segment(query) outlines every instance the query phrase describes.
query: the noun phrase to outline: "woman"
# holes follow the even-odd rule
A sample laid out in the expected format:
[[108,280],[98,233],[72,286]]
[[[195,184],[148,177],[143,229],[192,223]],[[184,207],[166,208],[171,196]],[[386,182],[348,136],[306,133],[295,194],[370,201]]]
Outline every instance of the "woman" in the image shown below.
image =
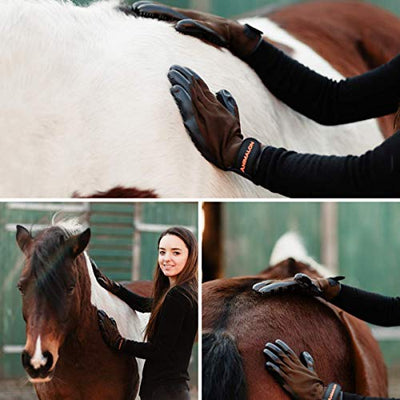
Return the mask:
[[[171,92],[177,103],[187,130],[197,148],[205,158],[219,168],[235,172],[272,191],[291,197],[400,197],[400,132],[396,133],[376,148],[360,156],[347,156],[343,157],[302,154],[262,144],[254,138],[243,139],[236,103],[228,92],[223,91],[214,96],[203,81],[187,68],[173,66],[168,75],[172,85]],[[266,41],[262,40],[261,32],[250,26],[202,13],[164,6],[147,1],[141,1],[132,5],[135,15],[178,21],[175,27],[179,32],[196,36],[228,49],[252,67],[269,90],[288,106],[321,124],[334,125],[353,122],[394,113],[398,109],[400,97],[400,55],[379,68],[356,77],[336,82],[318,74],[292,59]]]
[[[307,275],[299,273],[292,279],[277,282],[271,281],[265,281],[254,285],[253,289],[262,294],[278,293],[290,290],[313,296],[319,296],[358,318],[373,324],[383,326],[400,326],[400,297],[394,298],[368,292],[342,284],[338,281],[344,277],[310,279]],[[287,344],[278,339],[275,343],[267,343],[264,350],[267,360],[266,367],[275,378],[294,399],[307,400],[389,400],[368,397],[342,392],[340,385],[334,383],[324,384],[317,374],[314,369],[314,361],[309,353],[303,352],[299,358]]]
[[99,270],[95,272],[98,281],[102,286],[126,302],[132,309],[142,312],[151,312],[150,319],[146,329],[145,336],[148,342],[140,342],[124,339],[120,334],[114,320],[109,318],[103,311],[99,311],[99,325],[105,342],[116,351],[125,353],[140,358],[146,359],[143,371],[143,375],[140,391],[141,400],[190,400],[188,384],[189,376],[187,371],[192,349],[198,326],[197,273],[198,252],[196,239],[190,231],[181,227],[172,227],[163,232],[160,236],[158,242],[158,261],[154,276],[153,299],[139,296],[101,274]]

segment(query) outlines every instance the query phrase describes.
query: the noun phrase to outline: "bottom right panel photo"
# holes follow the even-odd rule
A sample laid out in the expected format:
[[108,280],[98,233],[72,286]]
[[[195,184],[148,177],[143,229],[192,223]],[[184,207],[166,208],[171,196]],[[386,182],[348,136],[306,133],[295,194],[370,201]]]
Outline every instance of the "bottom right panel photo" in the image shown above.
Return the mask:
[[205,202],[203,206],[202,275],[202,400],[246,399],[257,400],[303,399],[310,400],[329,399],[356,400],[378,398],[400,397],[400,297],[400,265],[400,203],[394,202]]

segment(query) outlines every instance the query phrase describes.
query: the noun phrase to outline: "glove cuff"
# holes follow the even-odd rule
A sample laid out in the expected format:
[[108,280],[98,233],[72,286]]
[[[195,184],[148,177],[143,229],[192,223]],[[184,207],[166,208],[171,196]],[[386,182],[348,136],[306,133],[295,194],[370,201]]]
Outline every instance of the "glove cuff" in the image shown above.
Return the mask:
[[343,396],[343,394],[342,389],[340,385],[336,383],[331,383],[326,386],[322,399],[323,400],[342,400]]
[[263,32],[259,30],[248,24],[244,24],[244,32],[245,36],[251,40],[256,40],[258,39],[257,43],[253,49],[250,54],[247,55],[247,57],[250,57],[258,48],[263,40],[262,36]]
[[247,138],[242,141],[233,166],[229,170],[237,173],[251,180],[252,180],[257,170],[259,163],[261,154],[263,149],[261,143],[257,140],[253,138]]

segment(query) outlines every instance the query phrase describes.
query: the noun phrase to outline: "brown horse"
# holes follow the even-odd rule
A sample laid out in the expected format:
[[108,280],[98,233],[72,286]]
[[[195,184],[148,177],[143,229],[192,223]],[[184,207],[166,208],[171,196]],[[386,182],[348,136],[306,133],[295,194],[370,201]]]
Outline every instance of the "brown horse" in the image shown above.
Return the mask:
[[102,288],[96,281],[89,257],[84,251],[90,240],[90,229],[83,230],[77,223],[64,223],[43,230],[34,237],[23,227],[17,226],[17,243],[27,258],[18,284],[23,300],[23,315],[26,322],[26,344],[22,356],[22,362],[40,400],[68,399],[73,400],[91,399],[102,400],[133,400],[137,394],[141,367],[133,357],[117,354],[104,343],[98,328],[97,309],[103,309],[116,320],[122,334],[136,340],[143,340],[143,330],[147,321],[147,315],[134,312],[123,302]]
[[265,362],[262,351],[265,344],[279,338],[287,342],[299,355],[301,351],[309,351],[315,359],[317,373],[325,383],[334,382],[340,383],[345,391],[374,396],[387,396],[387,384],[386,371],[379,347],[365,324],[319,299],[293,294],[275,295],[264,297],[252,290],[253,284],[266,279],[282,279],[293,276],[296,272],[304,272],[311,276],[321,276],[313,268],[290,258],[256,276],[214,280],[203,284],[203,400],[245,400],[272,400],[289,399],[289,397],[266,371],[264,367]]

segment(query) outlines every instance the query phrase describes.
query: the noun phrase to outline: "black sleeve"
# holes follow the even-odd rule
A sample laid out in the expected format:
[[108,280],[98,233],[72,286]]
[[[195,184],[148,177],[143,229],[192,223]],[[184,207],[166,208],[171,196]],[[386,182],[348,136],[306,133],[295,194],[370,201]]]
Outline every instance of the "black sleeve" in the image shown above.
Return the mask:
[[122,300],[132,309],[143,313],[151,311],[153,300],[152,298],[149,298],[138,295],[124,287],[125,286],[121,286],[120,290],[114,294]]
[[269,146],[264,149],[260,157],[260,161],[252,178],[253,182],[270,190],[289,197],[346,197],[350,198],[363,197],[400,197],[400,130],[373,150],[367,152],[360,156],[324,156],[312,154],[303,154]]
[[400,297],[389,297],[369,292],[341,284],[341,290],[338,296],[332,299],[331,303],[342,309],[352,315],[362,320],[376,325],[389,327],[390,326],[400,326]]
[[126,339],[121,349],[123,352],[139,358],[148,359],[157,359],[161,360],[166,358],[172,349],[174,349],[176,342],[180,336],[184,319],[191,305],[187,297],[180,293],[179,289],[175,286],[167,295],[161,308],[157,325],[157,334],[154,343],[150,342],[138,342]]
[[371,397],[364,396],[343,392],[343,396],[342,400],[400,400],[400,399],[391,398]]
[[400,55],[380,67],[358,76],[339,81],[334,81],[311,70],[285,54],[264,40],[255,52],[246,61],[253,68],[270,92],[293,109],[321,124],[328,125],[335,125],[358,121],[385,115],[395,112],[399,106],[400,92]]

